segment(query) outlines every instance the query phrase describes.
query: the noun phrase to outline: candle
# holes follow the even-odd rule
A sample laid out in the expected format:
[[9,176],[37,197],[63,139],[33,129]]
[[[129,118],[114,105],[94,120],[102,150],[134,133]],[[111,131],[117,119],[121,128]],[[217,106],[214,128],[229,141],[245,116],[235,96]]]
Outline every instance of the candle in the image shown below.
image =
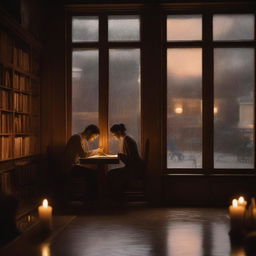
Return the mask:
[[229,211],[231,227],[231,231],[241,232],[243,230],[244,220],[245,207],[240,205],[237,199],[233,199],[232,201],[232,205],[229,207]]
[[238,205],[241,206],[245,207],[247,203],[247,202],[244,198],[243,196],[240,196],[238,200]]
[[47,199],[44,199],[42,205],[38,207],[39,218],[41,225],[44,229],[51,229],[52,215],[52,207],[48,205],[48,203]]

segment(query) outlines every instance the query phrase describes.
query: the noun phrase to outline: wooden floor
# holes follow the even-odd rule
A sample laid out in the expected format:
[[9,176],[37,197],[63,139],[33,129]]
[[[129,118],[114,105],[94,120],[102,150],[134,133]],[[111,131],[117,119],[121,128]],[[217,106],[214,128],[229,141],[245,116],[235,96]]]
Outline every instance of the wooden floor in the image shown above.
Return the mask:
[[[34,254],[29,253],[29,256],[39,255],[44,256],[166,256],[226,256],[230,255],[235,256],[242,256],[246,255],[242,247],[237,247],[231,246],[228,233],[229,231],[229,221],[226,210],[222,209],[164,208],[150,208],[136,209],[137,208],[109,213],[89,213],[72,218],[64,228],[59,232],[45,241],[41,241],[38,245],[38,250],[34,250]],[[6,256],[12,256],[6,250]],[[27,255],[19,253],[14,255]]]

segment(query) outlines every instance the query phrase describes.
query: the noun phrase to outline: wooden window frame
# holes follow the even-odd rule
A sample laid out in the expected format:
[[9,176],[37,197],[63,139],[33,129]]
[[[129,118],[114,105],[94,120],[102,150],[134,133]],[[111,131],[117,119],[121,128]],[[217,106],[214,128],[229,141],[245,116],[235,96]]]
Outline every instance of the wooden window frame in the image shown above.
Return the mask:
[[[66,103],[67,139],[71,134],[72,112],[72,49],[99,48],[99,72],[105,71],[99,75],[100,100],[99,111],[102,113],[99,119],[99,125],[101,130],[102,138],[101,144],[107,149],[108,141],[108,106],[108,86],[108,68],[109,70],[108,50],[112,48],[139,48],[141,52],[141,141],[142,149],[147,136],[152,136],[152,132],[160,129],[160,140],[155,141],[151,144],[150,157],[154,155],[156,159],[150,161],[154,169],[158,168],[161,174],[199,174],[203,175],[228,174],[251,174],[255,175],[255,168],[251,169],[213,169],[213,146],[214,118],[212,109],[214,104],[213,93],[214,93],[213,76],[213,48],[218,47],[254,47],[255,51],[255,63],[256,61],[256,51],[255,47],[256,29],[254,40],[249,42],[212,42],[212,18],[213,14],[239,14],[248,13],[256,15],[255,6],[253,1],[206,3],[204,2],[192,3],[160,3],[142,4],[83,4],[67,5],[65,11],[66,19],[66,83],[65,87],[66,91]],[[203,111],[202,115],[203,125],[202,135],[203,141],[202,147],[203,161],[203,168],[199,169],[168,169],[166,153],[167,151],[167,96],[167,78],[166,73],[167,62],[166,53],[168,47],[198,47],[202,48],[203,67],[202,80]],[[202,28],[202,41],[174,42],[166,42],[166,17],[173,14],[201,14],[203,19]],[[107,42],[107,15],[139,15],[141,24],[141,42]],[[99,34],[99,42],[95,43],[72,43],[71,38],[71,18],[74,16],[94,16],[105,17],[105,23],[99,20],[99,29],[102,30]],[[156,121],[155,127],[148,127],[150,120],[148,107],[147,100],[153,99],[152,88],[148,90],[146,85],[150,80],[147,73],[154,70],[156,74],[151,74],[153,83],[159,82],[159,92],[156,92],[156,97],[160,97],[161,105],[156,107],[156,111],[159,115],[159,120]],[[151,57],[147,56],[152,47],[148,43],[148,39],[154,40],[153,44],[156,48]],[[149,22],[153,29],[154,36],[150,35],[151,31],[149,27]],[[149,21],[154,13],[155,22]],[[254,111],[254,125],[256,120],[256,111]],[[256,127],[254,126],[254,138],[256,138]],[[254,150],[254,159],[256,159],[256,150]],[[256,100],[256,90],[254,90],[254,97]],[[106,38],[106,40],[100,40],[100,38]],[[255,81],[256,79],[256,68],[255,70]]]
[[[165,80],[165,95],[167,94],[167,50],[171,48],[202,48],[202,100],[203,104],[202,121],[202,168],[167,168],[167,154],[165,153],[163,158],[165,169],[165,173],[170,174],[201,174],[205,175],[224,174],[255,174],[256,158],[256,115],[255,104],[254,107],[254,167],[249,169],[245,168],[243,169],[239,168],[235,169],[231,168],[214,168],[214,115],[212,110],[214,106],[214,49],[219,48],[254,48],[254,61],[256,65],[256,13],[244,5],[239,5],[229,10],[227,6],[220,6],[216,5],[212,9],[206,10],[202,10],[192,7],[188,10],[173,10],[168,7],[163,14],[165,27],[162,40],[165,51],[165,66],[163,71],[163,75]],[[213,14],[254,14],[254,40],[246,41],[213,41]],[[202,41],[195,41],[171,42],[167,41],[166,28],[166,24],[167,16],[172,14],[179,15],[202,15]],[[163,138],[165,142],[165,152],[167,152],[167,118],[164,121],[165,132]],[[256,77],[256,69],[254,65],[254,102],[256,95],[255,89]],[[167,97],[165,96],[165,118],[167,116]]]
[[[101,134],[99,144],[107,153],[109,150],[109,101],[109,51],[112,49],[139,49],[141,53],[142,45],[141,34],[142,26],[140,22],[140,41],[113,41],[108,41],[108,16],[117,15],[123,16],[128,15],[134,15],[139,16],[141,22],[141,14],[135,11],[133,6],[127,6],[125,10],[110,10],[107,12],[99,10],[95,10],[94,12],[82,12],[71,12],[66,17],[68,38],[66,47],[67,51],[67,75],[66,79],[67,83],[67,93],[66,91],[67,99],[67,118],[68,136],[70,136],[72,132],[72,61],[72,54],[73,50],[96,49],[99,51],[99,95],[99,127]],[[99,19],[99,38],[97,42],[72,42],[72,17],[76,17],[78,16],[97,16]],[[142,63],[142,57],[140,53],[140,63]],[[142,138],[142,128],[141,129],[140,137]],[[142,97],[140,97],[140,102],[142,102]],[[141,86],[142,84],[142,75],[141,77]],[[142,122],[139,124],[142,127]]]

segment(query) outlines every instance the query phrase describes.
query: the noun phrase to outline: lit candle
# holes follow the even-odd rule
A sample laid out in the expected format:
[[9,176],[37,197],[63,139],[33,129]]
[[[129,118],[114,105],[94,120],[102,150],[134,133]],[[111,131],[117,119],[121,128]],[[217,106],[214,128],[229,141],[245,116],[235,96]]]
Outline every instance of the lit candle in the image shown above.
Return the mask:
[[243,196],[240,196],[238,200],[238,205],[241,206],[245,207],[247,203],[247,202],[244,198]]
[[48,203],[47,199],[44,199],[42,205],[38,207],[39,221],[40,219],[41,226],[45,229],[51,229],[52,215],[52,207],[48,205]]
[[232,205],[229,207],[229,211],[231,227],[231,231],[240,231],[240,233],[243,229],[244,221],[245,207],[240,205],[239,204],[237,199],[233,199],[232,201]]

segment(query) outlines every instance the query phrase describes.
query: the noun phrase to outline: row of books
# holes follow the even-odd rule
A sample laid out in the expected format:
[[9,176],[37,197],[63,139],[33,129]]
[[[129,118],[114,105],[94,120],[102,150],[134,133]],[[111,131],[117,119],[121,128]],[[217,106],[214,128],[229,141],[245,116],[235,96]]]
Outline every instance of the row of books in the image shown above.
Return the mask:
[[6,113],[0,112],[0,133],[11,133],[12,131],[12,114],[10,113]]
[[26,71],[29,71],[29,56],[28,52],[27,52],[20,48],[14,47],[14,53],[13,60],[14,64],[23,69]]
[[7,88],[11,88],[11,70],[3,68],[2,64],[1,66],[0,64],[0,86],[7,87]]
[[30,131],[31,124],[30,119],[30,117],[26,115],[15,115],[14,120],[14,129],[16,133],[25,133]]
[[12,53],[13,41],[10,36],[6,33],[2,31],[0,31],[0,55],[3,60],[9,63],[12,63]]
[[36,164],[30,163],[32,164],[28,164],[19,166],[15,166],[15,168],[1,173],[0,176],[0,182],[1,190],[6,194],[14,194],[18,196],[19,198],[19,194],[22,193],[21,190],[30,185],[34,183],[35,183],[38,178],[38,168]]
[[0,88],[0,107],[1,109],[10,110],[11,108],[11,96],[12,96],[10,91],[6,90]]
[[37,136],[26,136],[24,137],[15,137],[14,140],[14,157],[20,157],[37,154],[39,151],[39,140]]
[[8,136],[0,136],[0,160],[4,160],[9,159],[12,155],[12,137]]
[[38,176],[38,166],[35,164],[34,164],[30,163],[32,164],[16,166],[14,172],[13,183],[15,187],[18,187],[28,185],[32,183],[37,180]]
[[[18,115],[20,114],[14,116],[14,129],[15,133],[27,133],[33,131],[39,131],[40,127],[40,118],[37,116]],[[6,133],[10,133],[13,131],[12,122],[12,113],[10,113],[0,112],[0,134]]]
[[13,85],[14,89],[20,90],[23,91],[30,91],[30,88],[28,76],[27,78],[26,76],[16,73],[14,75]]
[[14,110],[19,112],[28,113],[29,113],[29,96],[27,95],[22,94],[18,93],[14,93]]

